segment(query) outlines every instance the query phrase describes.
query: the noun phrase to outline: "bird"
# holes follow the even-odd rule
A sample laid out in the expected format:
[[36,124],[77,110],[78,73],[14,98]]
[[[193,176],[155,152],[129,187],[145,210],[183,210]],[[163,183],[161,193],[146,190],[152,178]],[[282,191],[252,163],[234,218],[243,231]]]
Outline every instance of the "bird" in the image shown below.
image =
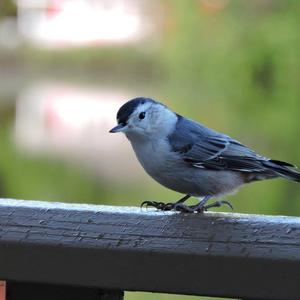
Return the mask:
[[[206,203],[213,197],[218,199],[225,195],[233,193],[246,183],[280,177],[300,183],[300,174],[292,164],[282,161],[268,158],[258,154],[243,144],[227,135],[209,128],[200,123],[176,113],[162,103],[147,97],[138,97],[128,101],[119,108],[116,118],[118,125],[111,129],[110,133],[123,132],[131,144],[137,158],[144,169],[152,178],[165,187],[185,195],[179,201],[166,203],[155,201],[145,201],[141,204],[165,211],[173,210],[177,211],[201,213],[213,207],[219,207],[226,204],[233,209],[231,203],[225,200],[219,200],[210,204]],[[191,196],[199,200],[197,204],[191,205],[184,204]]]

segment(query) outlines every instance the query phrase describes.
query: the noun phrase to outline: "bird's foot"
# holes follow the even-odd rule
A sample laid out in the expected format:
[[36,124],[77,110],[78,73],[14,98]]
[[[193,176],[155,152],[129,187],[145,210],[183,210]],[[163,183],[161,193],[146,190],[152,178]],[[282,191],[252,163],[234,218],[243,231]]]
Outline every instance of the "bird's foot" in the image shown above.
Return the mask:
[[152,201],[144,201],[141,205],[142,208],[144,206],[149,207],[153,207],[163,211],[168,211],[173,210],[189,212],[189,208],[188,206],[183,204],[185,201],[191,197],[190,195],[186,195],[174,203],[167,203]]
[[170,203],[166,203],[154,201],[145,201],[141,203],[141,208],[146,207],[146,208],[151,207],[153,207],[160,210],[171,210],[169,209],[165,209],[167,208],[166,206]]
[[229,201],[224,200],[220,200],[218,201],[217,201],[207,205],[201,205],[201,203],[197,204],[199,205],[194,205],[193,208],[195,212],[202,213],[205,211],[209,210],[211,208],[217,207],[221,207],[222,205],[226,205],[230,207],[231,211],[232,210],[234,209],[232,205]]
[[166,203],[154,201],[144,201],[141,205],[141,207],[154,207],[159,210],[166,211],[175,210],[182,211],[189,207],[188,206],[181,203],[176,203],[178,202],[172,203]]
[[197,205],[193,205],[189,206],[182,203],[183,202],[167,203],[152,201],[144,201],[141,205],[141,207],[153,207],[159,210],[166,211],[172,211],[170,210],[178,211],[186,213],[203,213],[203,212],[215,207],[221,207],[222,205],[226,205],[230,207],[233,211],[233,207],[230,202],[229,202],[225,200],[220,200],[213,203],[206,205],[202,205],[204,204],[200,203]]
[[141,207],[153,207],[159,210],[166,211],[172,211],[170,210],[185,212],[193,212],[193,210],[191,210],[189,206],[186,205],[181,202],[170,203],[166,203],[153,201],[144,201],[141,205]]

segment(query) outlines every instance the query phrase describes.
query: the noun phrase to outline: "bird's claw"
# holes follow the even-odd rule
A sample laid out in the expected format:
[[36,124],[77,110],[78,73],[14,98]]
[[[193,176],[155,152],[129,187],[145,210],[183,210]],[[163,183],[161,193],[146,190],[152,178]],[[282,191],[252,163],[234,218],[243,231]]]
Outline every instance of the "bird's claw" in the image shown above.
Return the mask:
[[203,206],[203,210],[200,212],[206,211],[211,208],[216,207],[221,207],[223,205],[227,205],[232,211],[234,210],[233,205],[228,201],[224,200],[220,200],[218,201],[217,201],[213,203],[209,204],[205,206]]
[[146,201],[142,202],[141,207],[142,209],[145,205],[146,208],[151,207],[153,207],[159,210],[165,211],[169,211],[173,210],[182,212],[187,213],[202,213],[214,207],[221,207],[222,205],[226,205],[230,207],[233,211],[233,207],[231,203],[225,200],[220,200],[210,204],[202,206],[196,205],[188,206],[182,203],[166,203],[154,201]]
[[229,207],[233,212],[234,208],[233,205],[228,201],[224,200],[221,200],[221,205],[225,204],[225,205],[229,206]]
[[146,208],[151,207],[153,207],[159,210],[166,211],[175,210],[179,211],[183,211],[184,207],[188,207],[184,205],[180,205],[176,203],[166,203],[154,201],[144,201],[143,203],[142,201],[141,207],[143,207],[145,206]]
[[142,209],[145,205],[146,208],[151,207],[152,207],[156,208],[160,210],[164,210],[164,208],[167,204],[162,202],[152,201],[145,201],[141,203],[141,207]]

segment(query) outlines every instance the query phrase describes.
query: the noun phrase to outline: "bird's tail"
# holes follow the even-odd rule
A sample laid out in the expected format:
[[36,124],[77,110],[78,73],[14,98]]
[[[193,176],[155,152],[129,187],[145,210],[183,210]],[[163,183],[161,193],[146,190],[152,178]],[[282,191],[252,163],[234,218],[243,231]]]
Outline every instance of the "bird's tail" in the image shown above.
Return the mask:
[[274,160],[266,160],[268,161],[264,161],[263,164],[267,169],[273,171],[277,176],[281,177],[298,182],[300,182],[300,173],[294,169],[297,168],[293,165],[282,161]]

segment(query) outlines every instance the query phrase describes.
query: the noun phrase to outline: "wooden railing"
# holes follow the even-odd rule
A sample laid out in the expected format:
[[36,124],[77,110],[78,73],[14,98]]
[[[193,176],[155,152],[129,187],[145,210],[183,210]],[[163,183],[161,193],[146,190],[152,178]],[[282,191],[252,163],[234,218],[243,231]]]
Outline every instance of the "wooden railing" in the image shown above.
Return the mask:
[[53,299],[57,300],[78,299],[86,300],[97,299],[122,299],[124,291],[142,291],[227,297],[243,299],[300,299],[300,218],[276,216],[265,216],[224,213],[185,214],[173,212],[161,212],[139,208],[53,203],[7,199],[0,199],[0,279],[7,281],[7,300],[31,299]]

